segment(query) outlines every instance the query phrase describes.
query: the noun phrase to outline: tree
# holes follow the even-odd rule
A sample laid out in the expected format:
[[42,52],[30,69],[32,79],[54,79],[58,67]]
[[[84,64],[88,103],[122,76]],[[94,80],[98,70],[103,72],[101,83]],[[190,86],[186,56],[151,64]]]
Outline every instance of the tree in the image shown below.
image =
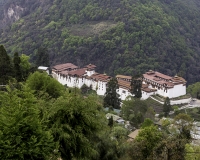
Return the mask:
[[168,116],[171,109],[170,100],[168,96],[165,100],[163,107],[164,116],[167,117]]
[[16,52],[15,51],[13,60],[14,66],[14,73],[15,77],[18,82],[22,80],[21,68],[20,67],[21,60],[18,54],[18,52]]
[[128,152],[130,156],[130,158],[134,160],[136,159],[145,160],[149,158],[150,159],[152,159],[153,151],[154,149],[157,145],[160,140],[162,140],[162,132],[159,131],[157,127],[152,125],[153,126],[146,127],[140,130],[138,135],[135,139],[131,145],[131,146]]
[[46,93],[53,98],[57,98],[62,95],[62,94],[64,90],[64,86],[61,84],[56,80],[49,76],[45,73],[41,73],[37,71],[36,71],[27,78],[26,84],[30,89],[35,91],[35,94],[40,95],[41,92]]
[[144,120],[144,116],[147,110],[147,106],[146,101],[141,100],[137,98],[131,98],[133,99],[123,101],[122,110],[121,108],[121,113],[124,119],[129,120],[132,125],[136,127],[138,127]]
[[142,124],[141,127],[142,128],[148,127],[154,124],[152,120],[148,118],[146,118]]
[[7,84],[8,81],[11,76],[13,75],[12,66],[11,60],[6,51],[3,45],[0,45],[0,84]]
[[174,136],[165,137],[160,141],[154,149],[153,154],[154,159],[159,160],[167,159],[172,160],[183,160],[185,156],[186,150],[185,151],[185,146],[188,140],[180,138],[180,136],[178,135],[172,135]]
[[49,55],[47,49],[43,47],[41,47],[37,50],[36,57],[36,65],[39,66],[45,66],[49,67]]
[[140,98],[142,97],[141,86],[142,88],[142,81],[140,77],[141,76],[132,76],[131,85],[131,91],[130,89],[131,93],[135,96],[133,97]]
[[113,116],[111,116],[108,120],[108,126],[112,128],[114,123],[113,118]]
[[180,137],[188,140],[188,143],[191,139],[191,136],[190,131],[192,127],[193,123],[192,125],[193,120],[192,119],[189,115],[183,113],[179,113],[181,114],[176,115],[174,119],[174,124],[176,124],[178,131],[179,129]]
[[104,107],[109,107],[109,108],[111,107],[117,109],[121,108],[120,107],[120,105],[121,99],[120,101],[119,94],[117,92],[118,87],[119,89],[118,83],[116,78],[112,78],[107,84],[107,87],[104,99]]
[[14,89],[13,86],[7,86],[7,92],[1,92],[0,97],[1,104],[0,111],[1,116],[0,117],[0,159],[36,159],[40,160],[51,159],[56,150],[58,145],[54,142],[53,137],[50,131],[47,127],[47,122],[45,118],[40,118],[39,113],[38,105],[37,104],[37,100],[31,92],[31,90],[27,89],[22,86],[23,89],[21,90]]
[[98,104],[93,97],[84,98],[78,94],[75,96],[72,94],[66,94],[66,95],[59,97],[55,102],[51,109],[50,113],[49,124],[52,129],[55,141],[59,141],[59,151],[63,160],[70,160],[74,158],[77,159],[83,158],[90,159],[97,154],[97,153],[91,142],[91,138],[102,128],[99,120],[101,115],[98,113],[97,108]]
[[20,57],[20,65],[22,77],[23,81],[24,79],[25,81],[28,76],[31,68],[31,65],[29,61],[30,57],[24,54],[23,53]]

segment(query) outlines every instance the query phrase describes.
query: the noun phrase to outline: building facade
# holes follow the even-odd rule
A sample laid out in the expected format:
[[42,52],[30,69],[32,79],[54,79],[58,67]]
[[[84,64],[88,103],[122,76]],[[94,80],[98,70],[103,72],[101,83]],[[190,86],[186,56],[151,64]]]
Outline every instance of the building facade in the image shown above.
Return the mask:
[[[77,66],[71,63],[65,63],[67,64],[62,64],[54,66],[52,69],[52,76],[60,82],[61,84],[66,85],[69,87],[74,87],[81,88],[84,84],[89,87],[96,91],[98,95],[103,95],[106,93],[107,83],[112,77],[108,76],[104,74],[100,74],[96,72],[95,71],[96,66],[92,64],[87,65],[82,68],[80,68]],[[143,73],[142,81],[142,85],[141,92],[142,90],[142,95],[141,99],[145,100],[146,99],[150,97],[151,95],[158,94],[164,97],[175,98],[186,94],[186,81],[181,77],[176,76],[172,77],[163,74],[155,71],[150,70],[144,74]],[[120,100],[124,100],[129,96],[135,96],[131,94],[131,84],[132,76],[118,75],[116,77],[118,82],[119,88],[117,92],[120,96]]]
[[67,64],[62,64],[54,66],[52,69],[52,76],[60,82],[61,84],[66,85],[69,87],[74,87],[81,88],[84,84],[89,87],[90,87],[97,92],[98,95],[104,95],[106,91],[107,83],[111,78],[111,77],[104,74],[100,74],[96,72],[95,71],[96,66],[92,64],[87,65],[82,68],[78,68],[78,67],[70,63],[65,63]]

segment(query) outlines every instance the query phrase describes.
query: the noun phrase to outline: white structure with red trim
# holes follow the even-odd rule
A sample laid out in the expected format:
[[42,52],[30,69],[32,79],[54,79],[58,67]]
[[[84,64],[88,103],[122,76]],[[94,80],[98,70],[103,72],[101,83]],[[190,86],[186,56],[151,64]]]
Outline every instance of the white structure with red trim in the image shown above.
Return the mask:
[[[100,74],[95,72],[96,65],[90,64],[82,68],[78,68],[78,67],[71,63],[65,63],[67,64],[62,64],[54,66],[52,70],[52,73],[53,77],[57,79],[61,84],[66,85],[70,87],[74,87],[81,88],[84,84],[96,91],[98,95],[104,95],[106,92],[107,83],[111,78],[111,77],[104,74]],[[174,76],[176,77],[171,77],[155,71],[150,70],[144,74],[143,73],[142,82],[143,80],[142,85],[141,92],[142,90],[142,95],[141,99],[145,100],[145,99],[149,98],[149,96],[156,94],[158,94],[164,97],[175,98],[186,94],[186,82],[182,77]],[[128,96],[133,96],[130,91],[131,87],[131,85],[130,87],[132,76],[118,75],[116,77],[118,81],[119,87],[119,89],[117,89],[117,92],[120,96],[121,100],[125,100]]]
[[62,64],[54,66],[52,70],[52,73],[53,77],[57,79],[61,84],[66,85],[70,87],[74,87],[81,88],[84,84],[89,87],[90,87],[97,92],[98,95],[104,95],[106,91],[106,86],[107,82],[111,79],[111,77],[104,74],[100,74],[95,72],[95,70],[96,66],[91,64],[88,65],[83,68],[79,68],[73,64],[71,63],[65,63],[67,64]]

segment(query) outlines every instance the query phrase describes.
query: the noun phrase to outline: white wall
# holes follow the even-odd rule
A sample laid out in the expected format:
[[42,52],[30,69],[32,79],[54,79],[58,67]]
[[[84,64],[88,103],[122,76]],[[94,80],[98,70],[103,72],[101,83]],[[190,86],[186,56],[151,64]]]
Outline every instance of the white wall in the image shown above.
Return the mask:
[[154,92],[150,92],[150,93],[143,91],[142,90],[142,95],[141,100],[146,100],[147,99],[152,95],[157,94]]
[[186,94],[186,86],[182,85],[184,84],[178,84],[180,85],[175,85],[174,88],[168,90],[168,97],[171,98],[178,97]]
[[106,86],[107,82],[98,81],[98,85],[97,94],[100,95],[105,95],[106,91]]
[[183,104],[190,103],[191,99],[192,98],[188,98],[188,99],[174,100],[175,101],[171,100],[170,99],[170,103],[171,105],[178,104]]
[[95,70],[90,70],[92,71],[88,70],[90,71],[86,70],[86,75],[90,76],[94,74],[95,72]]
[[118,88],[117,92],[120,96],[121,101],[122,100],[125,100],[128,96],[132,96],[132,94],[126,89],[119,87],[119,90]]

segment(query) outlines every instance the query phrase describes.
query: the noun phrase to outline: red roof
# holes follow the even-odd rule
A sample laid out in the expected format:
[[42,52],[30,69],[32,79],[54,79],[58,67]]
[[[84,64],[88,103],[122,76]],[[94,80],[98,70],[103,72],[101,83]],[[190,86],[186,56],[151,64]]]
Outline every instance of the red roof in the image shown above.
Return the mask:
[[131,82],[123,80],[118,79],[118,81],[117,79],[119,87],[130,90],[131,88],[130,84],[131,86]]
[[79,69],[71,71],[68,72],[68,75],[76,76],[80,77],[84,75],[86,73],[84,68],[80,69]]
[[92,70],[96,68],[96,66],[92,64],[88,64],[90,65],[87,65],[83,68],[87,68],[88,70]]
[[58,71],[68,70],[75,69],[79,68],[75,65],[71,63],[67,63],[63,64],[60,64],[53,67],[53,69],[56,69]]
[[100,80],[98,81],[104,81],[105,82],[109,81],[109,80],[111,77],[104,74],[94,73],[96,74],[91,75],[91,79],[98,80],[96,81]]
[[116,78],[119,79],[125,79],[132,80],[132,77],[131,76],[121,75],[117,75]]

